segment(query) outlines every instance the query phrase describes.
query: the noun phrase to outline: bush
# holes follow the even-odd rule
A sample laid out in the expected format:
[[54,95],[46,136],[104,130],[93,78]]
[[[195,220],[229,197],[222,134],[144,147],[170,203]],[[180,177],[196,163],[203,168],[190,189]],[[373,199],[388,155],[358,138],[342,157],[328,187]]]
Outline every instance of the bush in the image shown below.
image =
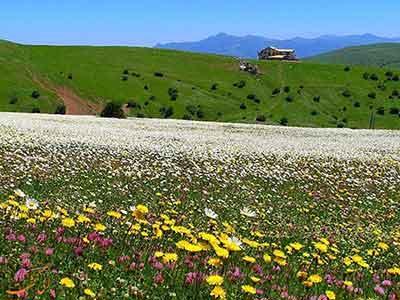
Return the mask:
[[129,102],[128,100],[127,107],[128,108],[135,108],[139,105],[134,101],[130,100]]
[[393,77],[393,72],[391,71],[387,71],[385,74],[386,77],[391,78]]
[[216,89],[217,91],[218,86],[217,82],[216,84],[215,82],[213,85],[212,83],[211,90],[215,91]]
[[134,72],[133,72],[131,74],[133,77],[137,77],[138,78],[142,76],[138,73]]
[[384,115],[385,114],[385,110],[384,107],[380,107],[376,109],[378,110],[375,112],[379,115]]
[[377,87],[379,90],[384,91],[386,90],[386,86],[383,84],[379,84]]
[[259,122],[265,122],[266,121],[266,117],[263,115],[259,115],[256,117],[256,121]]
[[31,97],[35,99],[36,99],[40,98],[41,94],[40,96],[40,92],[35,90],[35,91],[32,92]]
[[344,128],[345,126],[345,124],[341,122],[340,122],[338,123],[337,124],[337,128]]
[[66,106],[63,104],[59,104],[61,105],[58,105],[55,111],[55,114],[64,115],[66,114]]
[[274,95],[274,96],[278,94],[280,94],[281,91],[280,88],[276,88],[272,91],[272,95]]
[[374,92],[372,92],[368,94],[368,97],[372,99],[376,99],[376,93]]
[[379,79],[379,78],[374,72],[370,77],[371,80],[378,81]]
[[147,84],[144,86],[144,90],[147,90],[145,91],[149,90],[149,86]]
[[32,108],[31,112],[34,113],[40,113],[41,112],[40,109],[41,108],[35,107],[33,108]]
[[234,86],[238,88],[244,88],[246,86],[246,82],[244,80],[240,80],[239,82],[233,84],[233,86]]
[[294,98],[291,96],[287,96],[285,99],[286,101],[290,103],[294,101]]
[[363,78],[366,80],[370,79],[370,74],[366,72],[363,74]]
[[67,78],[70,80],[74,79],[73,78],[73,75],[70,73]]
[[287,126],[288,124],[288,119],[285,117],[284,117],[280,119],[279,124],[283,126]]
[[150,102],[151,101],[154,101],[156,98],[157,97],[153,95],[149,97]]
[[347,98],[351,97],[351,92],[348,90],[346,90],[342,92],[342,95]]
[[312,116],[314,116],[318,115],[318,112],[315,110],[314,109],[311,113]]
[[123,81],[128,81],[129,77],[127,75],[123,75],[121,79]]
[[171,117],[174,113],[173,107],[169,106],[170,107],[162,107],[160,110],[160,112],[163,118],[167,118]]
[[247,99],[252,100],[256,99],[256,95],[254,94],[249,94],[247,97]]
[[283,89],[285,93],[289,93],[290,91],[290,87],[289,86],[285,86],[284,89]]
[[197,111],[197,108],[193,105],[188,105],[187,104],[186,109],[191,115],[195,115]]
[[349,72],[351,70],[350,66],[346,66],[344,69],[345,72]]
[[100,115],[101,117],[110,118],[119,118],[121,119],[126,118],[126,117],[121,107],[121,105],[112,102],[108,102]]
[[196,113],[197,117],[200,119],[204,118],[205,114],[204,113],[200,108]]
[[399,75],[394,75],[392,78],[393,81],[399,81],[400,80]]
[[170,97],[170,100],[174,101],[177,100],[178,96],[178,89],[176,88],[169,88],[168,93]]
[[244,110],[248,107],[243,103],[241,103],[240,105],[240,109]]
[[192,120],[192,116],[188,114],[184,114],[183,117],[184,120]]
[[143,113],[139,112],[136,114],[137,119],[138,118],[144,118],[145,116]]
[[164,74],[160,72],[155,72],[154,75],[156,77],[164,77]]
[[18,101],[18,97],[16,96],[11,96],[9,100],[9,104],[13,105],[17,103]]
[[320,101],[320,96],[315,96],[313,99],[313,101],[319,103]]
[[129,75],[129,70],[127,69],[126,68],[123,72],[124,75]]
[[260,99],[256,98],[254,100],[255,103],[259,104],[261,101]]
[[392,107],[391,109],[390,107],[389,113],[394,115],[398,115],[400,113],[400,109],[396,107]]
[[354,107],[357,108],[358,108],[362,105],[359,104],[361,103],[357,101],[357,102],[354,103]]
[[394,97],[399,97],[400,96],[400,92],[397,90],[393,90],[392,95]]

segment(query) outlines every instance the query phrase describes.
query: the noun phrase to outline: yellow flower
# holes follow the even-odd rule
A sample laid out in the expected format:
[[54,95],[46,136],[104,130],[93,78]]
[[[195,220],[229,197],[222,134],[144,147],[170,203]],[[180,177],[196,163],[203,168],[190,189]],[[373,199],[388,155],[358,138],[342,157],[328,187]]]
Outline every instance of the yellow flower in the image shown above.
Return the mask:
[[249,285],[243,285],[241,288],[243,292],[250,294],[254,294],[252,295],[256,294],[257,291],[255,290],[257,289]]
[[202,247],[194,244],[192,244],[186,241],[183,240],[176,243],[177,248],[179,249],[183,249],[189,252],[199,252],[203,250]]
[[156,258],[159,258],[164,256],[164,253],[160,251],[156,251],[154,255]]
[[271,256],[267,254],[264,254],[263,258],[266,263],[270,263],[272,260]]
[[116,211],[109,211],[108,210],[107,215],[114,218],[119,219],[122,217],[121,213],[120,213]]
[[301,244],[297,242],[293,243],[291,243],[290,246],[297,251],[301,250],[304,246]]
[[95,224],[94,229],[98,232],[102,232],[106,230],[106,226],[100,223],[96,223],[98,224]]
[[92,290],[87,288],[87,289],[84,290],[84,294],[92,298],[95,298],[96,296],[96,295]]
[[221,247],[215,244],[212,244],[212,245],[217,256],[224,258],[228,258],[229,256],[229,251],[224,248]]
[[378,245],[379,248],[385,251],[389,249],[389,245],[385,244],[387,243],[382,242],[381,241]]
[[285,253],[283,251],[279,250],[274,250],[273,253],[273,255],[279,258],[285,259],[286,257]]
[[335,300],[336,298],[336,296],[334,292],[329,290],[328,289],[325,293],[326,295],[329,300]]
[[308,281],[312,282],[313,284],[322,282],[322,279],[320,275],[316,274],[309,276]]
[[326,253],[328,250],[328,246],[324,243],[318,242],[314,244],[314,247],[318,250],[323,253]]
[[243,260],[250,263],[255,263],[256,261],[256,259],[252,257],[248,256],[244,256],[246,257],[243,257]]
[[392,267],[394,268],[390,268],[387,270],[389,274],[394,275],[400,275],[400,267]]
[[98,271],[102,270],[102,265],[97,263],[90,263],[88,266],[89,268],[94,270]]
[[217,266],[222,264],[222,263],[221,259],[217,258],[210,258],[207,263],[212,266]]
[[71,278],[66,277],[62,279],[61,278],[60,283],[61,285],[66,287],[69,288],[74,288],[75,286],[74,282],[70,279]]
[[215,298],[225,299],[226,297],[226,293],[224,289],[220,286],[215,286],[211,292],[210,295],[214,297]]
[[178,255],[175,253],[166,253],[165,255],[164,253],[163,262],[165,263],[176,262],[178,259]]
[[258,283],[261,279],[255,276],[251,276],[250,278],[253,282]]
[[207,277],[206,282],[210,285],[214,286],[218,286],[222,285],[224,280],[223,277],[222,277],[218,275],[211,275]]
[[136,206],[136,210],[142,214],[143,214],[143,215],[148,213],[149,211],[149,209],[145,206],[140,204]]
[[75,221],[71,218],[65,218],[62,220],[62,224],[64,227],[71,228],[75,226]]
[[90,219],[87,217],[83,215],[79,215],[77,219],[77,222],[80,223],[90,223]]
[[349,287],[354,285],[353,284],[351,281],[344,281],[343,285],[344,283],[344,285]]

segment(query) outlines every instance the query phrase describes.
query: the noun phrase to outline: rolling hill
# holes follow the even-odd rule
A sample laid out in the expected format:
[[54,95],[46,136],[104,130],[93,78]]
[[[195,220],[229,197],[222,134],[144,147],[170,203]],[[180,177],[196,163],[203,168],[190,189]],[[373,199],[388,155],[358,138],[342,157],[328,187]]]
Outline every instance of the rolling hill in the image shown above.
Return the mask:
[[61,46],[31,46],[0,42],[0,111],[55,113],[65,103],[68,114],[98,114],[107,102],[112,101],[125,105],[126,114],[133,117],[168,118],[253,123],[273,124],[282,124],[292,126],[369,128],[372,119],[373,127],[400,129],[400,120],[398,111],[400,107],[398,71],[387,77],[387,70],[371,67],[354,67],[345,70],[344,65],[332,65],[309,62],[292,63],[282,62],[257,62],[262,74],[256,76],[240,71],[238,61],[231,57],[208,55],[149,48]]
[[168,49],[201,53],[207,53],[248,58],[256,58],[259,51],[265,47],[272,46],[283,48],[292,48],[296,50],[298,57],[303,58],[313,56],[347,47],[380,43],[387,43],[400,42],[400,38],[389,38],[376,36],[371,34],[342,36],[326,35],[314,38],[306,38],[298,37],[284,40],[267,38],[260,36],[249,35],[245,36],[237,36],[221,33],[199,41],[161,44],[156,45],[155,48]]
[[311,58],[309,59],[316,62],[325,63],[344,64],[374,66],[390,68],[400,68],[400,44],[396,43],[388,43],[386,44],[377,44],[365,46],[351,47],[323,54]]

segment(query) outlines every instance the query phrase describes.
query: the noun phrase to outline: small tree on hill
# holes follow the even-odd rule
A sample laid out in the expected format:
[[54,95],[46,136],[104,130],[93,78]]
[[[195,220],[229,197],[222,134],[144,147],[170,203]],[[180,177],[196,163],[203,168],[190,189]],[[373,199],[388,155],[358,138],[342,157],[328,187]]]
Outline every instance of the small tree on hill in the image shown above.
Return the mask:
[[122,109],[120,105],[113,102],[108,102],[110,103],[107,103],[100,116],[102,117],[109,118],[119,118],[121,119],[126,118],[125,114]]

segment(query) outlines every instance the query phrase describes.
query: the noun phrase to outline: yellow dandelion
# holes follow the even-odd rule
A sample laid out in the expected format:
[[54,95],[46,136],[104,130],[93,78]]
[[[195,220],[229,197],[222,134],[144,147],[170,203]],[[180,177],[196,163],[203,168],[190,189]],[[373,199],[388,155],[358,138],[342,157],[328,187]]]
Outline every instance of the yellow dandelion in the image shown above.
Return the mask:
[[241,288],[243,292],[250,294],[254,294],[252,295],[256,294],[257,291],[255,290],[257,289],[249,285],[243,285]]
[[211,275],[207,277],[206,281],[209,285],[216,286],[220,286],[222,285],[224,280],[222,276],[216,275]]
[[71,218],[64,218],[62,221],[62,225],[67,228],[71,228],[75,226],[75,221]]
[[95,263],[90,263],[89,265],[88,263],[88,267],[93,270],[99,271],[103,269],[101,268],[103,268],[101,264]]
[[63,287],[64,286],[68,288],[74,288],[75,286],[74,282],[69,278],[68,277],[64,277],[66,278],[62,278],[60,281],[60,283]]
[[220,286],[215,286],[211,292],[210,295],[217,299],[217,298],[224,299],[226,298],[226,293],[224,289]]

